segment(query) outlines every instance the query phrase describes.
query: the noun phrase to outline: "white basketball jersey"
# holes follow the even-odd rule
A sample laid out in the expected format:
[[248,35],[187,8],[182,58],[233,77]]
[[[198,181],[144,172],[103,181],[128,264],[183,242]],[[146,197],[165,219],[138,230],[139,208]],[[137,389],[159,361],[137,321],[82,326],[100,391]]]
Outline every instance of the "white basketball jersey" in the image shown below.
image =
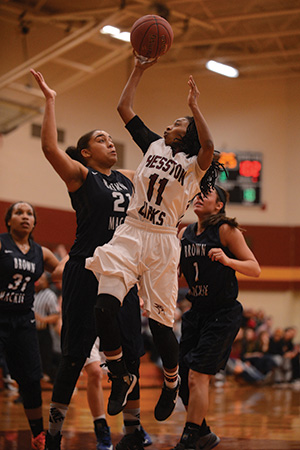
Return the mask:
[[166,145],[162,138],[153,142],[149,147],[135,173],[134,182],[135,189],[127,211],[127,216],[159,226],[176,227],[184,215],[186,211],[189,201],[200,191],[199,184],[205,172],[201,170],[197,162],[197,156],[189,157],[183,152],[178,153],[173,156],[171,147]]

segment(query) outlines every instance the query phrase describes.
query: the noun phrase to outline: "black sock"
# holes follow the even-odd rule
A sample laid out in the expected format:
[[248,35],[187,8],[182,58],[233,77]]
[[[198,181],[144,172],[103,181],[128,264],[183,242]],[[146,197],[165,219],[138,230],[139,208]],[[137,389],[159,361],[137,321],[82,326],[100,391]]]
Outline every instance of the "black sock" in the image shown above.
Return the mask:
[[186,422],[185,428],[192,430],[198,430],[199,434],[199,438],[200,437],[204,436],[210,433],[210,429],[207,425],[205,418],[204,418],[202,422],[201,426],[200,426],[197,424],[190,422]]
[[105,418],[99,418],[101,419],[96,419],[94,422],[94,427],[95,433],[98,437],[98,431],[102,429],[103,427],[107,427],[108,426]]
[[40,419],[29,420],[29,424],[33,435],[35,437],[39,435],[43,430],[43,420],[42,418],[38,418]]
[[186,422],[184,429],[184,434],[191,434],[195,435],[199,437],[206,436],[209,432],[210,434],[210,428],[208,427],[205,419],[204,418],[201,425],[196,424],[198,423],[190,422]]
[[194,423],[190,422],[186,422],[180,441],[182,443],[186,445],[194,445],[200,436],[199,434],[200,430],[200,426]]

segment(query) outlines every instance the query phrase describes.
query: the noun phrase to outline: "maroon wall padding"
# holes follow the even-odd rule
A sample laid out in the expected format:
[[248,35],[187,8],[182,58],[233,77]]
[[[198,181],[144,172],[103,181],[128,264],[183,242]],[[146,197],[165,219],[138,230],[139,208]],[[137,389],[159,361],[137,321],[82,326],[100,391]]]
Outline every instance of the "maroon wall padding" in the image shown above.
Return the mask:
[[[35,241],[44,246],[54,249],[59,244],[64,244],[68,251],[75,240],[76,220],[75,212],[58,209],[45,208],[43,207],[33,205],[35,208],[37,216],[37,224],[33,234]],[[7,231],[4,220],[6,212],[11,203],[0,201],[0,233]]]
[[[245,238],[249,246],[255,255],[261,266],[290,267],[300,266],[300,227],[268,226],[257,226],[240,224],[244,231]],[[34,205],[37,215],[37,224],[34,234],[35,241],[53,250],[59,244],[64,244],[69,251],[75,238],[76,220],[75,212],[58,209],[46,208]],[[249,277],[249,279],[244,279],[239,281],[240,289],[259,290],[277,290],[300,289],[300,280],[264,280],[264,281]],[[0,232],[6,232],[4,220],[5,213],[10,204],[9,202],[0,201]],[[184,287],[186,283],[180,278],[179,285]]]

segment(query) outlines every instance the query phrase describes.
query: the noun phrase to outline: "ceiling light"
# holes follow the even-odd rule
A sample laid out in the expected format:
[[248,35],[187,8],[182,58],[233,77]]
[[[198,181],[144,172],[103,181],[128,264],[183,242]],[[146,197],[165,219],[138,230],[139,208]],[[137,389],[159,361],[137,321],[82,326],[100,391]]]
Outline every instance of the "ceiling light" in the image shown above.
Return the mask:
[[99,31],[103,34],[108,34],[112,35],[115,34],[120,33],[120,29],[117,28],[109,25],[105,26]]
[[109,25],[108,25],[104,27],[99,31],[103,34],[108,34],[114,38],[125,41],[126,42],[130,42],[130,33],[128,32],[121,32],[120,29]]
[[115,35],[113,35],[113,37],[124,41],[126,42],[130,42],[130,32],[121,32]]
[[235,78],[239,76],[239,74],[238,70],[230,66],[211,60],[206,63],[206,67],[207,69],[220,74],[228,77]]

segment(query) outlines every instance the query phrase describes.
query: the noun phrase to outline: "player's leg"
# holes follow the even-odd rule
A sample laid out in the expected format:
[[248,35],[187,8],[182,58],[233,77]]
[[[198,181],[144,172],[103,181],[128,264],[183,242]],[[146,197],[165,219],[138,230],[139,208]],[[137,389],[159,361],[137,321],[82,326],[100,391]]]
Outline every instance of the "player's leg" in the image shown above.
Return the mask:
[[91,349],[96,338],[96,333],[94,325],[94,308],[97,292],[97,281],[92,273],[85,269],[82,262],[70,258],[65,267],[63,278],[62,294],[63,298],[62,305],[62,329],[61,333],[62,349],[62,353],[53,388],[52,399],[50,405],[48,431],[46,435],[46,450],[60,450],[61,434],[64,422],[73,393],[78,379],[87,357],[90,353]]
[[97,440],[97,450],[113,450],[113,446],[111,440],[110,429],[107,424],[104,403],[102,383],[102,370],[100,366],[99,339],[97,339],[92,349],[90,356],[86,361],[84,367],[87,374],[87,397],[90,410],[93,418],[95,435]]
[[180,379],[178,375],[178,349],[179,345],[176,337],[173,331],[173,327],[175,316],[176,303],[178,294],[178,275],[177,271],[180,253],[180,245],[176,235],[176,230],[172,230],[166,233],[158,232],[145,233],[145,242],[147,253],[147,257],[145,263],[150,270],[144,272],[140,280],[140,294],[144,301],[144,308],[149,312],[149,326],[153,337],[153,341],[162,360],[164,376],[164,381],[161,395],[155,408],[155,418],[160,421],[166,420],[170,415],[174,409],[178,395],[180,383]]
[[[113,415],[120,413],[126,404],[128,395],[133,389],[137,380],[136,376],[128,372],[123,355],[121,336],[118,320],[118,315],[121,304],[118,298],[109,294],[99,294],[95,306],[95,313],[97,333],[101,342],[101,347],[105,356],[109,372],[109,377],[112,383],[112,387],[108,405],[108,414]],[[100,277],[102,282],[105,277]],[[126,292],[124,288],[124,297]]]
[[15,318],[13,336],[6,349],[7,363],[12,376],[17,382],[19,387],[19,391],[22,398],[24,409],[32,434],[31,447],[38,450],[43,449],[45,442],[45,436],[43,424],[41,387],[40,382],[42,372],[40,360],[38,339],[34,319],[34,314],[31,310],[27,315],[21,316]]
[[178,374],[178,342],[172,329],[172,328],[162,324],[152,319],[149,319],[149,325],[153,336],[153,340],[162,360],[164,376],[164,382],[162,392],[154,411],[156,420],[161,421],[166,420],[171,414],[175,408],[180,386],[180,378]]
[[102,350],[105,355],[112,386],[108,404],[108,414],[115,415],[122,411],[126,403],[128,394],[132,391],[136,383],[136,376],[128,372],[123,356],[122,343],[120,329],[117,318],[119,310],[124,298],[128,292],[136,283],[139,276],[140,254],[142,251],[142,243],[139,239],[139,230],[128,223],[126,218],[125,223],[119,226],[110,242],[101,247],[97,247],[94,252],[93,257],[86,260],[86,267],[93,272],[99,280],[99,284],[98,295],[95,307],[95,314],[97,330],[97,335],[99,336]]

